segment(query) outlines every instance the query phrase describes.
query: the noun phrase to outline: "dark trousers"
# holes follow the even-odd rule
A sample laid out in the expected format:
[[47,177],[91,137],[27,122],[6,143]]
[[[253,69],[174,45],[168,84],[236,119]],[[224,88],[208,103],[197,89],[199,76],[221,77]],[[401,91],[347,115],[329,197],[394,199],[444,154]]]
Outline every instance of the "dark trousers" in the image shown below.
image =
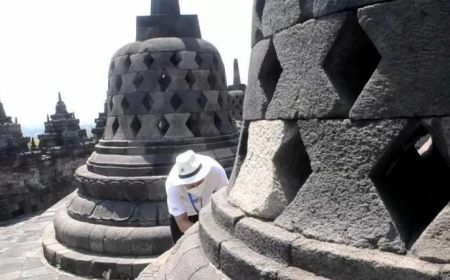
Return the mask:
[[[170,215],[170,226],[172,237],[174,244],[181,238],[184,233],[180,230],[178,226],[174,217],[175,216]],[[195,223],[197,222],[199,218],[198,215],[194,215],[196,216],[189,216],[189,220],[193,223]]]

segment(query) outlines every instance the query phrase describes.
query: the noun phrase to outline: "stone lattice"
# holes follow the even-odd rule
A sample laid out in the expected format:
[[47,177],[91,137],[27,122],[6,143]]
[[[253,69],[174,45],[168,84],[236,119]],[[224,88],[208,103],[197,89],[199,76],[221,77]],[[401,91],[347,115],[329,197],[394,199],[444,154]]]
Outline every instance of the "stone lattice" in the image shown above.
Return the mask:
[[178,153],[190,150],[213,157],[230,173],[233,166],[239,136],[231,116],[224,67],[219,53],[213,45],[201,39],[197,16],[179,16],[178,0],[154,0],[152,4],[152,16],[137,18],[137,41],[123,47],[113,56],[109,71],[109,84],[106,105],[106,122],[103,136],[87,163],[74,173],[79,185],[77,192],[66,208],[56,214],[53,228],[48,229],[44,241],[44,252],[48,261],[70,272],[86,276],[101,277],[109,271],[111,279],[122,279],[136,278],[143,268],[173,245],[170,231],[165,189],[165,181]]
[[[244,123],[231,188],[213,195],[212,203],[201,212],[198,233],[183,241],[162,260],[147,269],[140,279],[330,279],[349,280],[386,279],[416,280],[449,279],[450,275],[450,105],[449,54],[450,2],[443,0],[396,0],[332,1],[254,0],[252,52],[248,87],[244,102]],[[209,262],[201,268],[191,265],[185,256],[187,252],[208,257]],[[198,235],[203,251],[183,250]],[[210,270],[211,265],[227,276]]]
[[236,58],[234,61],[234,77],[232,85],[228,86],[230,103],[231,110],[233,118],[238,126],[240,127],[242,123],[243,109],[244,93],[245,95],[246,85],[241,83],[241,81],[238,61]]

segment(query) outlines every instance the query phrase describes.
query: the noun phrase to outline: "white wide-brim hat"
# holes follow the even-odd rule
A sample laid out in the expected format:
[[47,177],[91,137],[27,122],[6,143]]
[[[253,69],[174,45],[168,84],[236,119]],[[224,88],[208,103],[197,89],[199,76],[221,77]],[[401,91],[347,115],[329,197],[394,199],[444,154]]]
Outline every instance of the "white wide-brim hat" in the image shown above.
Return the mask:
[[211,168],[211,167],[205,159],[205,156],[199,155],[190,150],[177,156],[175,165],[172,169],[169,175],[168,179],[175,185],[187,185],[191,184],[196,183],[204,179],[208,174]]

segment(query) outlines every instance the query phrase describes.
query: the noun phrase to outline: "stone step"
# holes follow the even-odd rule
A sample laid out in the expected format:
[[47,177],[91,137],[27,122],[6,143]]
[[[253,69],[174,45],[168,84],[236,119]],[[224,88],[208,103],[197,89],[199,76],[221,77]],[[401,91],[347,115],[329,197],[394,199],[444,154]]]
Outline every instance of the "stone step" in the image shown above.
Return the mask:
[[137,257],[133,256],[115,257],[97,254],[93,254],[90,252],[79,250],[74,250],[58,242],[55,237],[55,233],[53,225],[49,225],[45,230],[42,242],[44,256],[50,264],[64,270],[81,276],[99,278],[106,278],[109,274],[110,279],[136,279],[143,269],[151,263],[155,261],[156,257]]

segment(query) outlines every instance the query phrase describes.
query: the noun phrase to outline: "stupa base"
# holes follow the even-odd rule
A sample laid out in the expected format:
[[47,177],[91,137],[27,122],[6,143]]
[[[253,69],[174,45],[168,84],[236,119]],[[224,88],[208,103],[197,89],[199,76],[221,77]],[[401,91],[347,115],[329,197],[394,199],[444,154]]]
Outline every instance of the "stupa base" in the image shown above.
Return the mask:
[[[371,249],[362,248],[310,239],[296,233],[289,232],[273,224],[245,216],[243,212],[228,203],[225,190],[221,190],[213,196],[211,205],[203,209],[200,216],[198,228],[193,230],[172,249],[172,253],[163,261],[159,260],[149,265],[138,279],[249,279],[318,280],[331,279],[348,280],[387,279],[410,280],[426,280],[449,279],[450,273],[450,264],[433,263],[421,260],[414,256],[402,255]],[[198,278],[195,274],[189,273],[200,267],[193,264],[194,258],[203,259],[205,269],[210,271],[207,278]],[[195,256],[186,254],[187,250],[197,245]],[[206,266],[206,262],[211,263],[214,267]],[[185,270],[185,274],[177,272]]]
[[54,225],[50,224],[45,230],[42,242],[44,255],[48,262],[52,265],[63,270],[80,276],[107,279],[135,279],[141,273],[144,268],[156,260],[156,257],[116,256],[110,256],[102,254],[95,254],[91,252],[83,250],[75,250],[62,244],[56,239],[55,234]]

